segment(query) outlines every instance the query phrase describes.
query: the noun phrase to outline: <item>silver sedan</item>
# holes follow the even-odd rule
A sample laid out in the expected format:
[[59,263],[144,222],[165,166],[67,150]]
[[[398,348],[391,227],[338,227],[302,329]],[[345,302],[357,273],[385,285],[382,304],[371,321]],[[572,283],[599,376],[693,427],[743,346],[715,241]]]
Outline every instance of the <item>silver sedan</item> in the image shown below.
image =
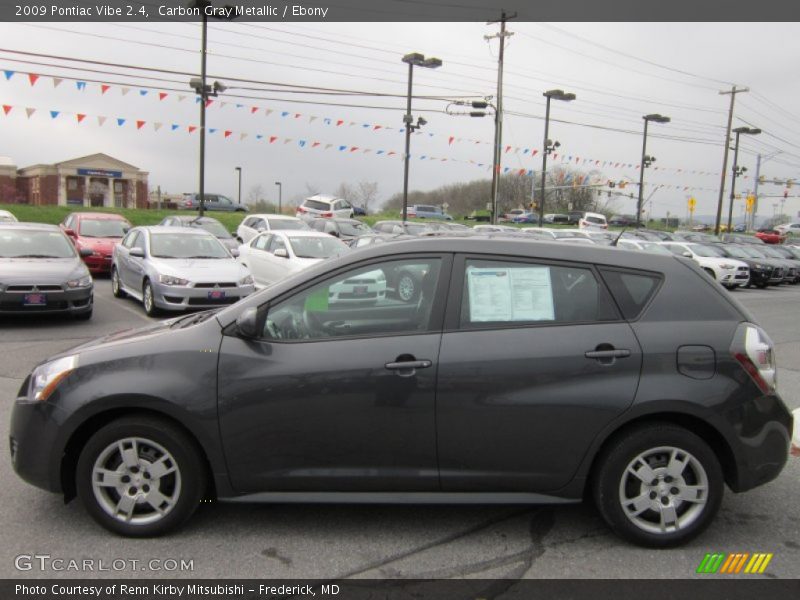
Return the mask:
[[253,279],[248,269],[236,261],[231,254],[213,235],[201,229],[157,226],[132,228],[120,244],[114,248],[111,277],[113,294],[118,297],[129,295],[142,302],[146,313],[152,317],[162,310],[177,311],[192,309],[206,309],[234,303],[254,291]]

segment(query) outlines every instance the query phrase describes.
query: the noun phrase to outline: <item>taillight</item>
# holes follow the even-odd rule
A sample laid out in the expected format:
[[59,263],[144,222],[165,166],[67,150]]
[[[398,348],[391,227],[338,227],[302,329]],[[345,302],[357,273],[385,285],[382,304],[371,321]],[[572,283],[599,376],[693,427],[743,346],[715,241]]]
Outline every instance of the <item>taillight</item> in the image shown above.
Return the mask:
[[742,323],[737,330],[731,350],[733,356],[758,386],[761,391],[766,394],[774,392],[777,384],[777,371],[774,353],[774,346],[771,340],[761,328],[750,323]]
[[306,213],[307,211],[308,210],[301,206],[298,206],[297,208],[297,212],[300,213]]

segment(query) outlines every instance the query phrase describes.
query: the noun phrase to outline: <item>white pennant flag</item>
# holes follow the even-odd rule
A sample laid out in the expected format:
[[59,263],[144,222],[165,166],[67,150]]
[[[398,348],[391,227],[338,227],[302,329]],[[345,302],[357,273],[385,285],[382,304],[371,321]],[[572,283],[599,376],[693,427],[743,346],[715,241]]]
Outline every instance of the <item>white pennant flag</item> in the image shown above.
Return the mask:
[[162,127],[162,123],[161,122],[157,122],[155,123],[154,124],[154,130],[157,131]]
[[266,109],[265,112],[265,116],[269,116],[273,111],[272,109]]
[[284,140],[284,144],[287,144],[293,140],[290,138],[288,138]]
[[106,120],[106,117],[104,116],[98,116],[98,125],[102,127]]
[[25,110],[28,118],[30,118],[36,111],[36,109],[34,108],[26,108]]
[[313,121],[318,118],[315,116],[311,116],[309,119],[309,123],[313,122]]
[[54,88],[58,87],[62,82],[64,80],[60,78],[53,78],[53,82]]
[[220,108],[224,108],[227,104],[227,102],[220,102]]
[[248,135],[247,133],[241,133],[240,136],[240,141],[244,140]]
[[187,96],[185,95],[178,95],[177,98],[178,98],[178,102],[181,102],[186,99]]
[[130,90],[130,88],[126,87],[122,87],[121,90],[122,95],[124,96],[128,94]]
[[326,150],[332,147],[332,144],[326,144],[325,148]]

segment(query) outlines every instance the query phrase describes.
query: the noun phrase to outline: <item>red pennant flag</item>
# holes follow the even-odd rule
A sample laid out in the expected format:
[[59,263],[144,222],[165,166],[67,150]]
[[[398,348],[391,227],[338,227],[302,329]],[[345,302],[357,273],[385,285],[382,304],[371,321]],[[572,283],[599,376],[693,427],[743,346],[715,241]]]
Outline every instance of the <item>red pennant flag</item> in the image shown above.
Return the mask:
[[257,106],[253,106],[252,108],[251,106],[251,114],[255,114],[258,110],[258,108]]
[[380,125],[375,125],[373,128],[373,130],[378,130],[382,128],[382,126]]
[[388,154],[388,156],[394,155],[397,153],[394,151],[390,151]]
[[80,114],[79,112],[76,116],[78,123],[82,122],[85,119],[86,115],[87,114]]
[[110,85],[102,84],[101,85],[101,95],[106,93],[110,88],[111,87]]
[[9,105],[3,105],[3,108],[5,115],[8,115],[11,110],[12,110],[13,106]]
[[224,136],[225,138],[229,137],[232,133],[232,131],[230,130],[225,130],[224,132]]
[[522,168],[523,169],[519,169],[518,174],[519,175],[521,176],[525,174],[526,173],[526,169]]
[[30,83],[31,86],[35,85],[39,77],[39,75],[30,73],[28,76]]
[[136,124],[137,129],[141,129],[144,126],[146,122],[142,120],[138,120],[137,119]]
[[213,100],[211,99],[207,99],[206,102],[206,107],[209,107],[213,102]]
[[273,143],[278,139],[277,136],[270,136],[269,141],[269,143]]
[[320,142],[313,142],[312,147],[312,148],[316,147],[320,145]]
[[350,150],[350,152],[354,152],[354,151],[358,150],[358,147],[351,147]]
[[336,125],[337,126],[339,126],[343,124],[345,122],[342,120],[337,120]]
[[197,128],[196,126],[188,126],[188,131],[189,133],[193,133]]
[[452,144],[455,138],[453,137],[455,136],[450,136],[448,141],[449,145],[453,145]]
[[296,118],[296,119],[300,117],[302,115],[299,113],[295,113],[294,118]]
[[507,154],[511,148],[510,144],[509,146],[506,146],[505,151]]
[[538,152],[538,149],[534,149],[533,151],[532,149],[531,156],[535,156]]
[[159,100],[164,100],[168,95],[167,93],[161,92],[159,94]]

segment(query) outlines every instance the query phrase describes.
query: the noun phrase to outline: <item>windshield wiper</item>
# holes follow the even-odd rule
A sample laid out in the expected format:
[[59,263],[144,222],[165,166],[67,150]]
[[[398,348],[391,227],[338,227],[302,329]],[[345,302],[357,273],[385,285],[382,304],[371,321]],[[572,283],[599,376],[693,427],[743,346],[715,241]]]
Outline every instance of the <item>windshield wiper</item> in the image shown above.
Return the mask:
[[227,258],[225,257],[220,256],[202,255],[194,255],[196,256],[191,256],[183,257],[181,258],[190,259],[218,259]]
[[33,254],[22,254],[24,255],[19,255],[8,257],[6,258],[69,258],[55,255]]

